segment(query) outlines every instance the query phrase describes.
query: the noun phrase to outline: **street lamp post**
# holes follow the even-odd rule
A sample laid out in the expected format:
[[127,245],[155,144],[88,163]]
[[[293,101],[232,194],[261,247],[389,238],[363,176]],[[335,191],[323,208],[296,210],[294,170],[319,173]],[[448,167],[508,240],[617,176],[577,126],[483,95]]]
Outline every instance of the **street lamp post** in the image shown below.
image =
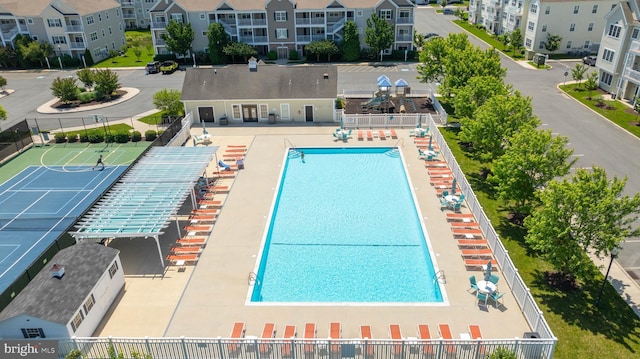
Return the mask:
[[598,307],[600,303],[607,280],[613,261],[617,256],[619,251],[618,247],[616,247],[611,251],[610,256],[610,262],[607,270],[601,287],[600,290],[597,301],[596,300],[595,306]]

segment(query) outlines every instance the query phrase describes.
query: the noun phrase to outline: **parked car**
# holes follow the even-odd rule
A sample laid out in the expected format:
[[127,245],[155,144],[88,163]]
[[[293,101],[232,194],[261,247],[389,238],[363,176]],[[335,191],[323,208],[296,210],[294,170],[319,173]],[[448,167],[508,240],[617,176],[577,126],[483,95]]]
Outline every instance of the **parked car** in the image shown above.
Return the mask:
[[442,13],[445,15],[453,15],[454,13],[454,9],[449,7],[445,7],[447,8],[444,8]]
[[440,37],[440,35],[436,33],[428,33],[424,34],[424,40],[429,39],[433,37]]
[[591,66],[595,66],[596,64],[597,57],[592,55],[588,56],[585,56],[582,61],[583,61],[584,64]]
[[174,61],[170,60],[163,62],[160,69],[163,75],[164,74],[168,74],[172,73],[178,69],[178,63]]
[[145,70],[147,71],[147,73],[151,74],[160,72],[161,64],[159,61],[152,61],[154,62],[150,62],[145,66]]

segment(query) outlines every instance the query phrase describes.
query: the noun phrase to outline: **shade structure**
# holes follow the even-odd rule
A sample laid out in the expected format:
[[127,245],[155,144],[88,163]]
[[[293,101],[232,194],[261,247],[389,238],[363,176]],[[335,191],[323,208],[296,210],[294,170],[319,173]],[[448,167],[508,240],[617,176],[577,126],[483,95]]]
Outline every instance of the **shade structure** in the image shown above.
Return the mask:
[[155,147],[151,149],[94,205],[76,225],[77,231],[71,233],[76,239],[129,238],[145,238],[152,237],[156,239],[162,234],[189,195],[193,193],[194,187],[214,157],[218,146],[208,147]]
[[383,74],[384,75],[380,75],[376,80],[376,82],[380,82],[382,80],[386,80],[387,82],[391,82],[390,81],[389,77]]
[[397,87],[408,87],[409,85],[405,80],[401,78],[396,81],[395,81],[394,85]]
[[486,267],[485,278],[484,276],[485,281],[490,281],[491,277],[492,266],[491,261],[492,260],[489,260]]
[[389,79],[385,77],[385,78],[378,80],[377,84],[379,88],[380,87],[383,87],[388,88],[392,86],[392,84]]

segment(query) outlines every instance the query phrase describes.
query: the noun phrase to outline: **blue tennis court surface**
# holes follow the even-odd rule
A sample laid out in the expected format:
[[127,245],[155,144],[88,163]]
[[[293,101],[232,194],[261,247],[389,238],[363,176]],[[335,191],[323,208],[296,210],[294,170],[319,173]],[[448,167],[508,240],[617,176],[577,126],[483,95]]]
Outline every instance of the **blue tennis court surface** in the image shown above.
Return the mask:
[[93,171],[91,167],[83,166],[30,166],[0,186],[0,292],[6,290],[70,225],[74,223],[87,208],[126,170],[128,166],[110,166],[101,171]]

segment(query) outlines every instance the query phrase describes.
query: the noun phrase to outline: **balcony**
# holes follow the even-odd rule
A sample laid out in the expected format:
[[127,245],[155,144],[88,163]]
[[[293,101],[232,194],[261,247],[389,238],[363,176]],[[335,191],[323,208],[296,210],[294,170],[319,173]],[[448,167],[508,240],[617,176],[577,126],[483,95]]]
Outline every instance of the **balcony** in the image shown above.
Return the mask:
[[322,18],[300,18],[296,17],[295,20],[295,24],[298,25],[323,25],[325,24],[325,20],[322,16]]
[[240,36],[239,37],[239,42],[246,43],[246,44],[267,43],[268,41],[267,36],[251,35],[242,35]]
[[397,17],[395,21],[396,24],[413,24],[414,22],[414,18],[412,17]]
[[120,4],[123,6],[133,6],[134,4],[134,0],[120,0]]
[[167,24],[167,21],[152,21],[151,28],[154,29],[154,28],[158,29],[162,29],[166,28]]
[[65,24],[65,32],[84,32],[83,26],[81,25],[69,25]]
[[314,41],[321,41],[326,39],[325,35],[323,34],[317,34],[315,35],[296,35],[296,42],[306,43]]
[[259,18],[261,19],[238,19],[238,26],[248,27],[253,26],[266,26],[267,24],[266,19]]
[[633,41],[632,41],[629,48],[629,52],[631,52],[637,55],[640,55],[640,41],[636,40],[635,40]]
[[637,85],[640,85],[640,71],[636,71],[638,70],[631,68],[633,67],[626,67],[623,73],[623,77],[627,80]]
[[123,18],[126,19],[135,19],[136,17],[135,13],[131,12],[132,13],[124,13],[123,11]]
[[399,34],[397,35],[396,36],[396,41],[404,42],[408,41],[412,42],[413,40],[413,36],[409,34]]
[[14,27],[6,30],[2,30],[2,36],[5,42],[6,41],[11,41],[17,35],[19,31],[17,26]]
[[70,49],[86,49],[86,44],[83,42],[69,42],[69,45]]
[[157,45],[164,46],[166,43],[166,41],[159,36],[157,37],[156,37],[155,41],[155,45]]

